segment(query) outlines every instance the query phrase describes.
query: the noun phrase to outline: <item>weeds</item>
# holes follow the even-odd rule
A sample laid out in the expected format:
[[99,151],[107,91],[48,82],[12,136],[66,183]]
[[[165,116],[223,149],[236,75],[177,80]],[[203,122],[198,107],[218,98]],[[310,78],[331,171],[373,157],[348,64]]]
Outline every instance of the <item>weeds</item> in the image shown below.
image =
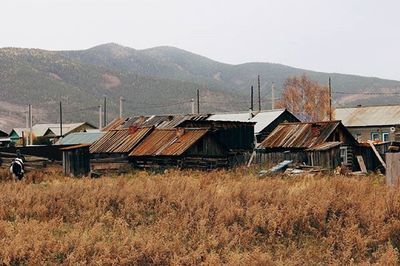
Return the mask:
[[400,192],[384,186],[381,180],[374,176],[359,178],[344,177],[302,176],[291,178],[272,178],[258,179],[255,174],[247,174],[245,170],[206,172],[188,171],[173,171],[163,174],[150,174],[142,172],[109,178],[91,179],[74,179],[61,177],[57,170],[29,173],[24,182],[0,181],[0,263],[9,265],[34,264],[104,264],[123,265],[134,264],[179,265],[218,264],[241,265],[256,264],[260,265],[343,264],[395,264],[399,262],[400,234]]

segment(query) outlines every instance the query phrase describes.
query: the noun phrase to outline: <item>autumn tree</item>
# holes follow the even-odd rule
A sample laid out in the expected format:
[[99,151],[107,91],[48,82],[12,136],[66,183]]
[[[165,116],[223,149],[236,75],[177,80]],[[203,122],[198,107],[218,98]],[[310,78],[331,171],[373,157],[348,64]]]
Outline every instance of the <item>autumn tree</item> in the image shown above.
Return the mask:
[[289,77],[284,83],[283,91],[281,100],[278,103],[278,107],[285,108],[297,116],[303,121],[318,121],[329,120],[331,110],[329,102],[330,98],[328,86],[324,86],[312,80],[304,74],[300,76]]

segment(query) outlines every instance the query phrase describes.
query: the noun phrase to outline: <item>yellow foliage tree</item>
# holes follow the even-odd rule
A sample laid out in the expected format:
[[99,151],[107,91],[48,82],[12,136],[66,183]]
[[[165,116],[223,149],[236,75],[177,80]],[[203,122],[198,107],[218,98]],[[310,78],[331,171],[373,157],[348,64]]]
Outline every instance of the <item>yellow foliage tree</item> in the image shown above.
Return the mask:
[[333,107],[330,111],[330,98],[328,86],[324,86],[312,80],[304,74],[299,76],[290,77],[285,81],[281,100],[277,103],[280,108],[285,108],[297,116],[303,121],[318,121],[329,120],[331,111],[333,120]]

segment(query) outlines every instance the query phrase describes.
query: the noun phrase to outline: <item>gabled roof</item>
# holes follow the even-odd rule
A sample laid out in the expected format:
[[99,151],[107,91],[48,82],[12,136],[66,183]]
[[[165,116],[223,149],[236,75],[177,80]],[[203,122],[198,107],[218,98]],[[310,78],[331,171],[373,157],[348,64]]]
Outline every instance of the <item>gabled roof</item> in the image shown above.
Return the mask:
[[[41,137],[45,135],[49,135],[60,136],[60,126],[61,125],[52,123],[53,124],[37,124],[33,125],[32,130],[33,135],[37,137]],[[82,122],[80,123],[75,123],[63,124],[62,129],[63,127],[63,135],[65,135],[77,128],[85,124],[93,128],[95,128],[96,127],[87,122]],[[22,137],[22,131],[29,132],[30,128],[15,128],[10,132],[10,136],[13,131],[20,137]]]
[[205,120],[210,116],[207,114],[189,114],[187,115],[164,115],[142,116],[137,116],[125,118],[115,118],[112,122],[102,129],[102,131],[108,131],[114,129],[128,128],[132,126],[139,127],[146,127],[153,126],[159,128],[173,128],[177,127],[181,124],[186,121],[198,121]]
[[259,148],[307,148],[318,147],[326,142],[339,141],[337,140],[332,140],[328,141],[328,139],[335,130],[336,128],[340,127],[345,133],[349,138],[356,142],[352,136],[348,131],[341,123],[340,121],[329,121],[325,122],[293,123],[285,123],[278,125],[264,141],[260,144]]
[[224,113],[211,115],[207,120],[222,121],[227,121],[250,122],[255,122],[254,133],[257,134],[261,132],[265,128],[285,112],[290,112],[285,109],[281,109],[277,110],[272,110],[262,111],[255,113],[254,117],[250,118],[250,112],[230,113]]
[[[61,135],[60,126],[59,124],[37,124],[32,128],[34,129],[39,128],[43,129],[46,128],[45,132],[41,135],[34,135],[38,136],[49,135],[59,136]],[[72,131],[84,125],[87,125],[92,128],[96,128],[96,127],[87,122],[83,122],[79,123],[75,123],[63,124],[62,127],[63,135],[67,135],[68,134]]]
[[191,128],[191,129],[176,128],[174,129],[156,129],[139,144],[128,156],[177,156],[181,155],[200,139],[210,131],[206,128],[196,129]]
[[122,125],[130,118],[120,118],[118,117],[113,120],[103,128],[102,127],[101,131],[105,132],[119,128]]
[[9,134],[10,137],[13,133],[14,132],[18,137],[22,137],[22,132],[25,131],[25,132],[30,130],[26,128],[13,128]]
[[343,124],[347,127],[352,127],[375,126],[390,126],[400,124],[400,105],[388,105],[384,106],[366,106],[347,108],[336,108],[335,113],[335,119],[341,120]]
[[0,137],[8,137],[8,134],[5,132],[1,130],[0,131]]
[[150,133],[154,129],[151,127],[143,127],[145,128],[117,129],[111,130],[107,132],[99,139],[92,144],[90,148],[90,153],[129,153],[138,143]]
[[98,132],[75,132],[77,133],[73,133],[69,134],[57,142],[57,145],[68,145],[87,144],[91,144],[101,137],[104,133]]

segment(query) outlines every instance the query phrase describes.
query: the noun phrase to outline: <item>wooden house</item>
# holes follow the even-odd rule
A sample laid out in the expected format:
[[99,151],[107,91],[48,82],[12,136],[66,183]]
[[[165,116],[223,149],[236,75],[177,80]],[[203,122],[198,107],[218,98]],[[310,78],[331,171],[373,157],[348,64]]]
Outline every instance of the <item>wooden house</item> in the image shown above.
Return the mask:
[[149,135],[129,154],[129,158],[135,167],[140,168],[168,168],[172,167],[187,168],[211,169],[229,166],[229,153],[225,146],[218,141],[213,131],[207,128],[174,128],[172,129],[156,129]]
[[[32,128],[32,139],[35,144],[48,144],[55,143],[61,136],[61,129],[59,124],[35,124]],[[79,132],[87,132],[85,131],[96,129],[96,127],[86,121],[81,123],[70,123],[62,125],[62,136],[66,136],[69,134]],[[12,141],[18,144],[22,144],[22,139],[23,137],[27,139],[30,133],[30,128],[13,128],[9,135]]]
[[259,162],[268,162],[274,164],[278,163],[284,160],[292,160],[296,163],[303,163],[313,166],[319,166],[329,169],[333,169],[342,164],[352,169],[358,166],[355,159],[355,149],[358,144],[352,135],[343,125],[340,121],[329,121],[327,122],[293,123],[285,123],[278,125],[276,129],[257,147],[257,153],[256,160]]
[[360,106],[354,107],[336,108],[335,113],[335,119],[341,120],[343,124],[353,135],[358,142],[365,142],[369,140],[377,142],[400,141],[400,105],[383,105],[381,106]]

